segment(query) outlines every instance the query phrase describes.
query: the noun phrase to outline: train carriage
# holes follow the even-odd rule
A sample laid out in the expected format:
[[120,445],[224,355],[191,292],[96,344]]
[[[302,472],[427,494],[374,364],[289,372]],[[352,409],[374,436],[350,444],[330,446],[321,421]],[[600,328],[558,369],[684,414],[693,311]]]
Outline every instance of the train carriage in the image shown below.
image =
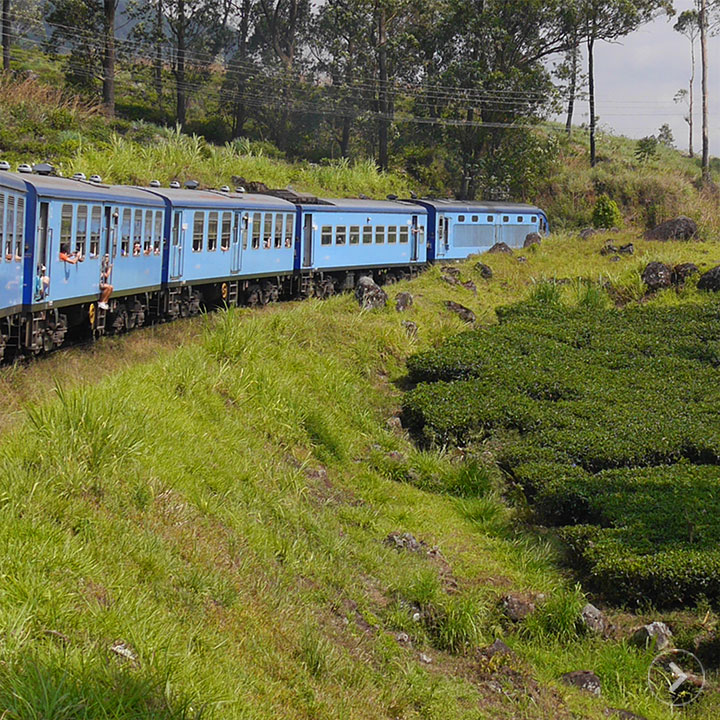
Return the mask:
[[428,262],[436,259],[457,260],[465,258],[471,254],[485,252],[497,242],[503,242],[512,248],[521,248],[527,235],[533,232],[545,234],[548,228],[547,217],[543,211],[533,205],[499,202],[475,202],[435,199],[420,199],[411,202],[424,206],[428,211],[429,241]]

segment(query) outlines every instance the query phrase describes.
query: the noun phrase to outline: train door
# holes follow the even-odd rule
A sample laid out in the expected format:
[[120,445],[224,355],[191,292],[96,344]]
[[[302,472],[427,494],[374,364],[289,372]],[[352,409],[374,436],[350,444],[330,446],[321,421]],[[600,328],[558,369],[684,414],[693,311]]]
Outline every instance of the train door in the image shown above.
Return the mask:
[[412,216],[411,243],[411,261],[417,261],[418,257],[418,246],[422,229],[419,227],[417,214]]
[[49,226],[49,202],[41,202],[39,206],[38,223],[38,248],[36,268],[35,295],[35,300],[43,300],[49,295],[50,289],[51,263],[49,262],[52,257],[52,245],[53,235],[52,230]]
[[231,255],[231,266],[230,271],[232,275],[240,272],[242,261],[242,249],[247,246],[248,230],[249,219],[247,213],[243,214],[236,212],[234,215],[234,231],[232,236]]
[[449,228],[449,219],[444,215],[439,214],[437,217],[436,246],[435,251],[436,257],[444,257],[448,248],[449,238],[448,234]]
[[313,239],[313,221],[312,214],[306,214],[304,222],[303,243],[304,241],[303,260],[303,266],[308,267],[312,265],[313,247],[312,249]]
[[183,215],[182,211],[175,210],[173,214],[173,221],[171,233],[170,279],[177,279],[182,276],[183,266],[183,249],[186,227],[183,223]]

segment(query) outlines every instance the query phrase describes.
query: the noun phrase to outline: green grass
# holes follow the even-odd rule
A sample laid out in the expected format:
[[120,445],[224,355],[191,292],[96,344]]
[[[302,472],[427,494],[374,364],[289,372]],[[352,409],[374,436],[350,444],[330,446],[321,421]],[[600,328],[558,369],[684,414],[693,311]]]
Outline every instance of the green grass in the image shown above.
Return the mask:
[[[574,276],[586,252],[590,277],[607,266],[597,253],[601,240],[581,244],[561,239],[546,243],[523,264],[509,258],[486,256],[496,275],[477,295],[442,282],[439,267],[390,291],[412,290],[416,300],[409,313],[360,311],[351,296],[272,307],[262,311],[237,310],[59,355],[21,370],[2,370],[5,438],[0,446],[0,572],[4,579],[0,610],[3,633],[0,697],[8,718],[268,717],[543,718],[569,714],[601,719],[606,704],[627,707],[655,719],[669,716],[642,689],[650,658],[615,641],[602,642],[577,633],[573,616],[583,597],[559,570],[554,546],[519,529],[501,494],[502,477],[486,457],[465,460],[453,452],[420,450],[385,424],[398,410],[406,356],[463,329],[462,323],[442,305],[449,297],[467,305],[488,323],[495,307],[530,292],[542,275]],[[476,649],[502,635],[520,655],[522,669],[540,683],[532,702],[524,693],[493,694],[474,681]],[[536,619],[520,632],[507,624],[497,606],[500,596],[512,590],[547,595]],[[561,673],[587,666],[599,671],[606,689],[603,701],[590,700],[558,684]],[[391,531],[411,532],[441,555],[395,551],[382,542]],[[672,245],[646,251],[698,260],[701,247]],[[401,323],[406,318],[419,323],[419,337],[409,338]],[[110,649],[121,641],[138,659],[125,660]],[[716,710],[709,696],[695,715],[712,717]],[[615,273],[620,283],[637,261],[631,260]],[[471,260],[461,267],[462,276],[475,278]],[[409,644],[395,640],[400,631],[409,634]]]

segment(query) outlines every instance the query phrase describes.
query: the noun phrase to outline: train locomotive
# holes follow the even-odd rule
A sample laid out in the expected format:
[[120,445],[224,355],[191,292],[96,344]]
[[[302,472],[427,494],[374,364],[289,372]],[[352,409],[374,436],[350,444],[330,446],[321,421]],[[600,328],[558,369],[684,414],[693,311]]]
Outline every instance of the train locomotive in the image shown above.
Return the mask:
[[198,314],[205,307],[242,304],[261,305],[285,297],[324,297],[353,288],[360,275],[371,275],[381,284],[413,276],[430,262],[457,260],[488,250],[497,241],[519,248],[529,232],[548,233],[548,221],[542,210],[531,205],[427,199],[324,199],[281,190],[257,195],[226,187],[203,191],[193,182],[162,187],[156,180],[147,187],[105,185],[98,176],[57,177],[49,165],[21,166],[13,173],[6,162],[0,164],[0,352],[39,354],[59,347],[70,337],[93,337],[125,331],[145,324]]

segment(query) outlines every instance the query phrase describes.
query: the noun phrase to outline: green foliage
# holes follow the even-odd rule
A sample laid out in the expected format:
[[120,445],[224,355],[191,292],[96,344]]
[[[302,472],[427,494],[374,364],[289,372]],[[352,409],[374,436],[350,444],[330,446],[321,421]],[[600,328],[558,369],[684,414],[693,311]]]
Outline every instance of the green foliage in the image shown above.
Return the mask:
[[601,194],[597,199],[593,208],[592,219],[593,226],[597,228],[609,228],[622,226],[622,216],[616,202],[610,198],[605,194]]
[[716,381],[720,307],[717,302],[671,307],[606,310],[595,299],[567,308],[554,295],[535,289],[530,302],[499,309],[500,325],[452,337],[438,348],[409,358],[410,377],[420,384],[406,396],[404,408],[407,424],[423,442],[465,444],[483,438],[500,444],[500,461],[526,493],[539,521],[551,526],[599,526],[590,543],[585,532],[564,531],[577,562],[596,590],[616,601],[634,603],[644,598],[670,605],[697,600],[702,595],[719,599],[715,548],[720,540],[720,493],[717,489],[717,466],[720,462],[720,436],[715,408],[720,404],[720,390]]
[[658,138],[652,135],[641,138],[637,141],[636,146],[635,155],[638,161],[644,163],[657,155],[658,142]]

